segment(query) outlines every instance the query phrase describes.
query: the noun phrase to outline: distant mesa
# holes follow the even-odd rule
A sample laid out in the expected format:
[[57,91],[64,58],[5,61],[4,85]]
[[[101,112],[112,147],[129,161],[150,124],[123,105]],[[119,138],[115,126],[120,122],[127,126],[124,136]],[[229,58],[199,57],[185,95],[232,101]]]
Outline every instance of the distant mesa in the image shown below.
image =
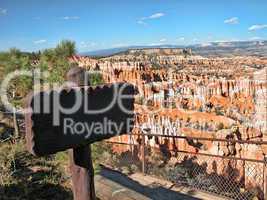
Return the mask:
[[127,52],[130,54],[139,54],[137,53],[148,55],[154,54],[161,55],[175,55],[192,54],[192,50],[190,49],[174,48],[147,48],[143,49],[129,49]]
[[172,55],[177,54],[181,54],[181,51],[188,49],[194,53],[192,54],[203,56],[222,56],[220,57],[229,56],[267,56],[267,41],[231,41],[229,42],[212,42],[207,45],[199,44],[185,46],[179,45],[169,45],[147,46],[133,46],[105,49],[87,52],[81,52],[80,55],[87,56],[97,56],[102,57],[111,56],[117,54],[124,54],[137,52],[141,52],[148,55],[154,53],[159,54]]

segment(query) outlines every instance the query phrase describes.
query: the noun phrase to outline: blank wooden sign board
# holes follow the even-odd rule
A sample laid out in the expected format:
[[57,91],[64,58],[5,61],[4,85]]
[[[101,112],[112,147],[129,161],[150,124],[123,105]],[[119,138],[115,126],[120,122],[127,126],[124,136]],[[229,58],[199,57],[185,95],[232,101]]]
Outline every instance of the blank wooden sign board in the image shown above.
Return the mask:
[[[34,155],[41,156],[52,154],[72,148],[74,148],[106,139],[119,135],[130,133],[133,127],[134,121],[134,89],[133,85],[125,83],[118,83],[114,84],[94,87],[86,87],[66,89],[58,91],[53,90],[45,92],[41,92],[34,95],[29,99],[29,105],[30,111],[26,115],[26,129],[27,147]],[[74,108],[76,102],[77,106],[74,112],[71,112],[70,108]],[[77,100],[79,94],[81,99]],[[65,111],[67,108],[69,111]]]
[[[88,170],[90,174],[90,164],[90,158],[85,155],[76,155],[80,152],[83,154],[88,151],[86,146],[95,142],[104,140],[116,136],[129,133],[132,131],[134,123],[134,96],[136,91],[133,85],[126,83],[116,83],[112,84],[93,87],[80,87],[58,90],[53,90],[37,93],[31,96],[28,100],[28,111],[25,116],[26,124],[26,137],[27,147],[30,152],[37,156],[43,156],[53,154],[70,149],[73,149],[76,154],[74,157],[75,162],[78,166],[85,167],[81,170]],[[86,195],[92,190],[93,184],[89,178],[79,177],[74,184],[74,198],[78,200],[82,199],[95,199],[95,197],[87,197]],[[72,174],[75,178],[80,176],[78,171]],[[79,192],[82,187],[86,189]],[[85,188],[81,185],[85,183]],[[84,174],[87,176],[87,172]]]

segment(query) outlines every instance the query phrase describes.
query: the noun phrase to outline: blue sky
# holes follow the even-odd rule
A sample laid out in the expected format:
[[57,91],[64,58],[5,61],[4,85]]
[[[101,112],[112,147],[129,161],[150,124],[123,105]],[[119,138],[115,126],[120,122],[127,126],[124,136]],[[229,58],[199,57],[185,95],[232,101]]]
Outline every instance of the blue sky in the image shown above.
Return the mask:
[[213,41],[252,40],[267,40],[267,0],[0,0],[0,50],[6,50],[12,47],[16,47],[26,51],[33,51],[46,48],[53,47],[62,39],[70,39],[75,41],[78,49],[81,52],[99,49],[119,47],[119,46],[138,45],[173,44],[187,45],[188,44],[202,43],[204,44]]

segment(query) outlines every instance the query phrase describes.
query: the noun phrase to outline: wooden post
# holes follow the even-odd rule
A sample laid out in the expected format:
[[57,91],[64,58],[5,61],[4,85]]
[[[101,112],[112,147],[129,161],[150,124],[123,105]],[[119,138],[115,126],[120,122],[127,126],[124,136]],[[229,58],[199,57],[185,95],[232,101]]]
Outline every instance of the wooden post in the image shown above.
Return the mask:
[[[78,148],[73,149],[69,151],[70,164],[70,168],[72,179],[72,188],[73,192],[74,200],[96,200],[95,190],[94,183],[94,172],[92,160],[91,155],[91,149],[90,145],[86,145],[88,146],[82,146]],[[77,67],[72,67],[69,71],[67,75],[67,80],[75,83],[80,86],[83,85],[90,85],[90,83],[85,83],[86,79],[86,71],[82,68],[75,66]]]
[[72,177],[72,187],[74,200],[96,200],[95,190],[94,183],[94,173],[92,161],[91,156],[91,150],[90,146],[83,146],[85,147],[81,147],[69,150],[70,164],[70,169]]

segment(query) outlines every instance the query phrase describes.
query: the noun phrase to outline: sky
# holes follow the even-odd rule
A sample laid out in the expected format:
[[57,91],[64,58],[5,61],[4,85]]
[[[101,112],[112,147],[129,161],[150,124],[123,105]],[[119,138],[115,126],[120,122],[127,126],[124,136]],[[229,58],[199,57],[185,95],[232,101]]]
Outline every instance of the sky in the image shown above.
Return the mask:
[[63,39],[67,39],[75,41],[79,52],[84,52],[102,49],[136,45],[150,45],[169,44],[178,45],[201,44],[205,45],[210,42],[236,41],[251,40],[267,40],[267,0],[0,0],[0,51],[7,50],[12,47],[18,48],[24,51],[35,51],[55,47],[58,42]]

